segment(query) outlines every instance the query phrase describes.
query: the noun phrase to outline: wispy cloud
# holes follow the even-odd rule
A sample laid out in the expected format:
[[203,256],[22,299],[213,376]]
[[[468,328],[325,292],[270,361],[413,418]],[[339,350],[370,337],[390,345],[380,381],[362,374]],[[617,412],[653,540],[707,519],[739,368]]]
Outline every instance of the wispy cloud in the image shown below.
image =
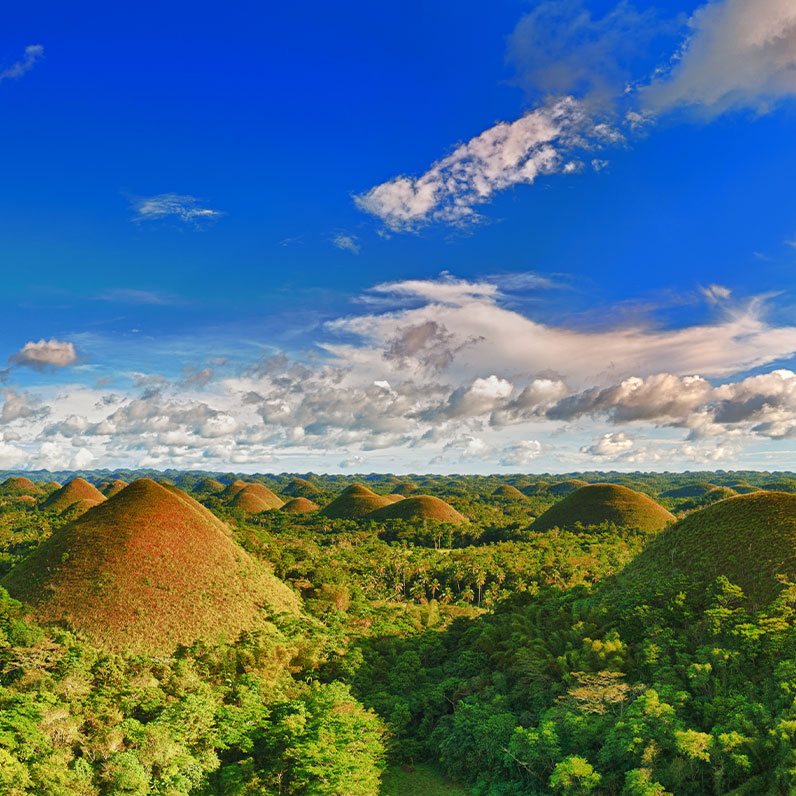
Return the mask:
[[23,76],[32,69],[43,56],[44,52],[44,47],[39,44],[34,44],[26,47],[24,53],[24,57],[7,67],[0,70],[0,82],[11,79],[17,79]]
[[460,225],[479,219],[477,207],[490,201],[497,192],[522,184],[532,184],[542,175],[569,172],[570,155],[577,150],[590,150],[621,140],[621,135],[603,122],[593,119],[582,104],[570,96],[551,101],[514,121],[498,123],[458,147],[449,155],[435,163],[420,177],[398,176],[355,197],[356,204],[364,211],[378,217],[391,230],[412,230],[430,222],[442,222]]
[[100,301],[110,302],[114,303],[148,305],[171,305],[177,303],[177,300],[172,296],[159,292],[155,291],[130,288],[114,288],[101,292],[96,298]]
[[361,246],[356,236],[348,234],[338,234],[331,239],[332,244],[339,249],[355,254],[359,254],[361,250]]
[[194,196],[171,193],[165,193],[146,198],[135,199],[132,203],[135,213],[134,221],[152,221],[168,219],[174,219],[186,223],[199,224],[203,222],[216,220],[225,214],[222,211],[203,206],[200,199]]

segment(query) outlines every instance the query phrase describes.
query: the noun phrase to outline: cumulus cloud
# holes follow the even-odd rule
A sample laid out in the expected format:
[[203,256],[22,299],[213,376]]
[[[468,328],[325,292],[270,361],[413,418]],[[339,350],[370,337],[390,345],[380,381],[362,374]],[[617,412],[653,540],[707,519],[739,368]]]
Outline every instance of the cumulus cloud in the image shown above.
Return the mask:
[[691,33],[681,53],[670,69],[659,76],[640,92],[646,110],[661,113],[680,108],[691,109],[704,116],[711,117],[733,109],[749,108],[763,113],[778,101],[796,96],[796,5],[790,0],[723,0],[723,2],[709,2],[698,9],[690,20]]
[[623,432],[612,432],[599,436],[592,445],[582,447],[581,452],[593,456],[605,458],[615,458],[621,455],[626,454],[632,450],[634,446],[634,440]]
[[542,443],[537,440],[525,440],[505,447],[502,451],[500,459],[500,464],[504,466],[515,467],[529,466],[536,459],[540,456],[543,450]]
[[194,224],[215,220],[223,215],[222,211],[203,206],[200,199],[190,195],[184,195],[172,193],[165,193],[146,198],[140,198],[133,201],[134,221],[154,221],[168,219],[175,219],[182,222]]
[[453,419],[465,417],[472,418],[490,413],[503,403],[512,393],[513,385],[508,381],[493,375],[487,377],[475,379],[470,385],[457,388],[451,393],[445,404],[425,413],[423,418],[428,420],[445,419]]
[[332,238],[332,244],[337,248],[355,254],[359,254],[361,250],[361,246],[356,236],[348,234],[338,234]]
[[77,353],[74,343],[53,338],[49,340],[42,339],[37,342],[29,341],[18,351],[9,357],[9,362],[15,365],[29,367],[39,370],[51,368],[62,368],[75,364],[77,360]]
[[24,53],[24,57],[7,67],[0,69],[0,82],[11,79],[17,79],[23,76],[32,69],[43,56],[44,52],[44,48],[40,43],[26,46]]
[[432,221],[459,224],[478,220],[477,207],[487,202],[498,192],[517,185],[534,183],[540,176],[564,172],[572,151],[597,148],[607,143],[617,143],[622,137],[606,124],[591,117],[582,104],[570,96],[553,100],[512,122],[500,122],[455,148],[452,153],[436,162],[423,174],[417,177],[400,176],[378,185],[354,198],[361,210],[376,216],[391,230],[412,230]]
[[345,459],[340,462],[338,466],[342,469],[350,469],[355,468],[361,466],[365,462],[365,458],[360,455],[355,455]]
[[2,390],[3,400],[2,409],[0,409],[0,424],[7,424],[19,420],[39,419],[48,415],[49,407],[40,406],[37,400],[31,395],[10,389]]

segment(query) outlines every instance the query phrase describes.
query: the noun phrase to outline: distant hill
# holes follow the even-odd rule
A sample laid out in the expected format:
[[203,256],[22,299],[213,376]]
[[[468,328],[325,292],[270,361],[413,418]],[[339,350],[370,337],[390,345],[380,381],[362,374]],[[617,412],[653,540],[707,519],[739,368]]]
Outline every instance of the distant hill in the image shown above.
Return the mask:
[[299,601],[292,591],[232,541],[225,525],[209,511],[177,488],[168,489],[149,479],[139,479],[112,498],[90,509],[80,518],[58,530],[1,581],[13,596],[30,605],[40,622],[62,621],[109,649],[143,652],[168,652],[180,644],[189,644],[198,639],[234,639],[241,631],[263,625],[263,606],[269,612],[298,611]]
[[415,484],[411,482],[404,481],[395,486],[393,490],[394,494],[399,494],[405,496],[411,495],[419,490],[419,487]]
[[622,527],[628,527],[646,531],[659,530],[675,519],[671,513],[647,496],[623,486],[612,484],[594,484],[582,487],[573,492],[551,507],[537,518],[531,525],[532,530],[548,530],[552,528],[571,529],[579,524],[585,527],[609,523]]
[[547,492],[555,496],[565,496],[570,494],[582,487],[587,486],[587,482],[577,479],[570,479],[552,484],[547,487]]
[[711,490],[717,487],[709,482],[699,482],[701,483],[689,484],[662,492],[660,497],[673,499],[688,498],[699,498],[703,497]]
[[0,496],[9,497],[19,497],[24,496],[37,497],[44,494],[44,490],[37,484],[24,477],[11,477],[0,483]]
[[301,478],[294,478],[289,482],[281,492],[286,495],[293,497],[302,497],[311,499],[321,494],[321,489],[308,480]]
[[384,506],[392,505],[392,501],[385,496],[377,494],[363,484],[353,484],[345,489],[341,494],[321,510],[322,515],[335,519],[359,519]]
[[526,495],[514,486],[507,484],[502,484],[493,491],[492,496],[498,498],[508,500],[521,500],[523,501],[527,499]]
[[99,489],[106,498],[112,497],[123,489],[128,485],[125,481],[118,479],[104,482],[100,484]]
[[105,496],[95,487],[83,478],[78,477],[68,482],[62,487],[51,494],[41,503],[41,507],[46,510],[58,513],[62,513],[80,501],[85,501],[82,506],[87,507],[89,503],[96,504],[101,503],[106,500]]
[[[249,483],[242,481],[236,481],[225,488],[221,496],[224,499],[231,505],[243,508],[247,505],[252,508],[255,506],[251,498],[255,497],[266,507],[262,510],[280,508],[284,502],[264,484],[257,482]],[[245,497],[239,499],[238,495],[245,490]],[[239,502],[237,504],[234,502],[237,498]]]
[[193,486],[192,491],[198,494],[215,494],[223,492],[225,486],[219,481],[210,477],[205,477],[198,480]]
[[409,497],[378,509],[369,514],[367,518],[376,521],[381,521],[399,519],[408,521],[427,520],[459,524],[466,522],[468,520],[448,503],[434,496],[423,495]]
[[781,575],[792,581],[796,578],[796,494],[760,491],[726,499],[690,514],[660,534],[622,573],[618,584],[621,590],[633,586],[647,591],[671,585],[671,589],[680,590],[684,584],[691,589],[702,589],[722,575],[743,589],[748,598],[758,606],[768,603],[783,588],[777,577]]
[[281,507],[280,511],[291,514],[308,513],[316,511],[320,508],[317,504],[305,497],[297,497],[288,501]]

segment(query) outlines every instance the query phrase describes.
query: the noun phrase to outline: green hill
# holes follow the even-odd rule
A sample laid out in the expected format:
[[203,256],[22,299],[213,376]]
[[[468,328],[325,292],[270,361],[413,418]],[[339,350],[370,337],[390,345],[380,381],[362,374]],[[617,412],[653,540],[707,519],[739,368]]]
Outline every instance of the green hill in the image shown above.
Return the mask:
[[24,477],[11,477],[0,483],[0,496],[9,497],[19,497],[24,496],[37,497],[44,494],[44,490],[37,484]]
[[232,541],[225,525],[209,511],[176,488],[168,489],[149,479],[141,479],[55,532],[1,581],[14,597],[32,606],[39,622],[61,621],[82,632],[104,647],[144,652],[165,652],[198,639],[234,639],[243,630],[263,626],[263,606],[270,611],[298,611],[298,597]]
[[570,479],[552,484],[547,487],[547,492],[555,496],[566,496],[583,487],[587,486],[587,482],[577,479]]
[[398,519],[409,521],[426,520],[459,524],[467,522],[466,518],[446,502],[434,496],[423,495],[409,497],[378,509],[369,514],[367,518],[376,521],[382,521]]
[[667,588],[678,591],[681,587],[701,589],[722,575],[742,588],[751,601],[758,606],[768,602],[783,588],[778,576],[783,576],[792,581],[796,578],[796,494],[759,491],[722,500],[687,516],[663,532],[627,567],[618,580],[621,589],[633,587],[648,591],[652,588]]
[[123,489],[128,485],[125,481],[118,479],[104,482],[100,484],[99,489],[106,498],[112,497]]
[[714,484],[704,482],[689,484],[662,492],[660,497],[673,499],[700,498],[704,497],[707,493],[716,488]]
[[532,530],[548,530],[555,527],[562,529],[571,529],[578,525],[586,527],[609,523],[622,527],[627,527],[645,531],[653,531],[661,529],[675,519],[671,513],[647,496],[623,486],[612,484],[594,484],[582,487],[573,492],[551,507],[537,518],[531,525]]

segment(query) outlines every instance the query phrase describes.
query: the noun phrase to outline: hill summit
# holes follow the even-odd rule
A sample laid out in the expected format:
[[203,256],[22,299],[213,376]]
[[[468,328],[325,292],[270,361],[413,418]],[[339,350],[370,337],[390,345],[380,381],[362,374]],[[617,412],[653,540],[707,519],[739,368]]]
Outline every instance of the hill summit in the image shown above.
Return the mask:
[[166,652],[199,639],[232,641],[241,631],[262,625],[267,612],[298,611],[299,601],[292,591],[234,543],[225,525],[208,510],[177,488],[169,489],[149,479],[140,479],[56,532],[8,574],[2,583],[14,597],[31,606],[38,620],[45,622],[61,621],[91,637],[95,643],[111,649],[141,652]]
[[530,527],[534,530],[547,530],[557,527],[561,529],[571,529],[578,525],[586,527],[610,523],[620,527],[627,527],[645,531],[659,530],[674,520],[674,516],[648,496],[623,486],[612,484],[593,484],[584,486],[569,494],[538,517]]

